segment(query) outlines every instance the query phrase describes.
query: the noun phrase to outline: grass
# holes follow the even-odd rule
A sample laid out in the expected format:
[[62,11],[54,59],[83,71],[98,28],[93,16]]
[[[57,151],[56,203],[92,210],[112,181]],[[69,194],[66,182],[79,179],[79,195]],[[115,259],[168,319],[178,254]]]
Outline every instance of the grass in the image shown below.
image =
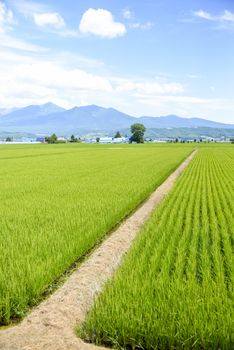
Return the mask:
[[142,349],[234,349],[234,238],[233,234],[234,220],[234,147],[202,147],[192,162],[177,182],[173,190],[162,203],[142,230],[119,270],[108,284],[79,330],[79,334],[87,341],[119,348]]
[[0,147],[0,267],[0,324],[8,324],[12,319],[22,317],[29,306],[34,305],[40,298],[67,269],[76,261],[83,256],[103,237],[153,191],[192,150],[193,145],[123,145],[119,146],[99,145],[10,145]]

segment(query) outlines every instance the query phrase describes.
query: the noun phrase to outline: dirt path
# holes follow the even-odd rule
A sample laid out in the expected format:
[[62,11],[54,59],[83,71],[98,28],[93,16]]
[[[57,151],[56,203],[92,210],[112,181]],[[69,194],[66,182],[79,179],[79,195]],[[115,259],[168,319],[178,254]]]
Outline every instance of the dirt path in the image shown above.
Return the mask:
[[118,267],[123,256],[129,249],[140,228],[167,193],[170,191],[176,179],[190,162],[195,154],[195,150],[165,181],[149,198],[149,199],[116,229],[109,238],[104,241],[92,254],[68,279],[62,287],[37,307],[17,326],[0,331],[0,350],[73,350],[82,349],[93,350],[98,348],[93,345],[86,344],[75,335],[74,329],[77,324],[83,321],[87,312],[91,307],[95,298],[100,292],[104,284],[112,275]]

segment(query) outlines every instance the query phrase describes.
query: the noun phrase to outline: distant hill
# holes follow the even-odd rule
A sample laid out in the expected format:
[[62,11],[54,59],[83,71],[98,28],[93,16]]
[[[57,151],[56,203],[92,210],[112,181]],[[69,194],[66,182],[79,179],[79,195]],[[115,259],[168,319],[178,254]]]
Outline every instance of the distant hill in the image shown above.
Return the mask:
[[[199,127],[194,128],[169,128],[171,129],[165,128],[147,128],[146,131],[145,136],[154,139],[160,138],[161,139],[165,138],[166,139],[170,138],[175,139],[175,138],[188,139],[193,139],[208,138],[206,139],[213,138],[220,138],[218,139],[233,138],[234,136],[234,127],[229,129],[221,128]],[[129,129],[124,129],[120,131],[124,135],[129,133]],[[107,135],[110,136],[112,135]]]
[[17,110],[17,108],[0,108],[0,116],[3,115],[4,115],[8,114]]
[[129,129],[130,125],[136,122],[143,123],[147,129],[164,129],[164,134],[168,128],[167,134],[170,134],[170,128],[205,128],[228,129],[234,129],[234,125],[220,123],[199,118],[182,118],[178,116],[172,115],[161,117],[155,117],[145,116],[138,118],[129,115],[112,108],[108,108],[92,105],[77,107],[67,110],[52,103],[47,103],[42,105],[35,105],[24,107],[3,115],[0,114],[0,130],[6,130],[10,132],[23,132],[37,134],[49,134],[54,132],[60,135],[71,135],[71,133],[80,135],[95,132],[104,132],[115,131],[125,129]]
[[[35,123],[36,118],[49,115],[55,113],[57,113],[65,111],[65,109],[54,104],[50,103],[45,103],[47,104],[39,105],[32,105],[22,108],[20,108],[10,113],[5,114],[0,117],[0,127],[4,126],[11,127],[11,125],[14,129],[14,127],[18,128],[18,131],[28,131],[24,129],[24,127],[31,128],[36,124]],[[38,121],[39,123],[43,123],[43,121],[40,122],[40,118]]]
[[187,118],[179,117],[175,115],[167,115],[169,116],[155,117],[140,117],[139,119],[146,127],[153,128],[193,128],[200,127],[221,128],[234,128],[234,123],[233,125],[221,123],[204,119],[200,118]]
[[17,132],[0,131],[0,141],[4,141],[9,137],[15,140],[16,139],[23,139],[21,138],[30,139],[35,139],[37,137],[36,135],[31,133]]

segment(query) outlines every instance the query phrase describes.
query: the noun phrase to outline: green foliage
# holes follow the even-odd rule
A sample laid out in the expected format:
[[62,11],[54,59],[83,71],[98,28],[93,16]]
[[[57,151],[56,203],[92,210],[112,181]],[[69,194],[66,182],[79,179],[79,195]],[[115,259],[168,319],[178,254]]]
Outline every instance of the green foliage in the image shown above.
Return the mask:
[[131,135],[130,140],[131,144],[133,142],[140,143],[144,143],[144,134],[145,130],[146,130],[144,125],[139,123],[134,123],[136,124],[131,125],[131,129],[132,137]]
[[50,144],[53,144],[57,142],[57,136],[54,132],[52,135],[45,138],[45,141]]
[[132,124],[131,127],[131,133],[133,133],[133,134],[137,131],[142,131],[144,133],[146,130],[144,125],[140,123],[134,123],[136,124]]
[[[174,128],[170,129],[164,128],[147,128],[145,135],[147,137],[155,139],[156,138],[165,138],[165,139],[169,138],[173,140],[176,138],[193,140],[194,138],[198,139],[202,138],[207,137],[207,139],[212,138],[218,138],[225,139],[225,137],[228,141],[229,139],[234,137],[234,129],[227,129],[203,127],[200,127],[196,128]],[[124,129],[120,131],[123,134],[128,134],[130,130],[126,129]]]
[[78,138],[77,138],[73,135],[71,135],[70,142],[73,143],[77,143],[82,141]]
[[234,344],[234,309],[233,305],[234,295],[234,260],[233,253],[234,201],[234,151],[230,145],[224,146],[217,145],[213,147],[202,147],[192,162],[177,182],[173,190],[162,203],[142,230],[120,269],[108,284],[88,316],[80,332],[86,340],[110,346],[118,344],[118,348],[161,349],[232,349]]
[[96,143],[99,143],[100,141],[100,137],[96,137]]
[[233,145],[234,143],[234,138],[231,138],[230,141]]
[[6,140],[6,142],[12,142],[14,140],[10,137],[7,137]]
[[118,130],[114,137],[117,138],[121,138],[122,137],[119,131]]
[[[0,177],[1,181],[0,192],[0,267],[0,323],[8,323],[11,317],[21,317],[29,304],[33,304],[46,288],[79,258],[92,248],[101,238],[127,215],[152,192],[191,150],[191,146],[171,145],[146,145],[140,148],[122,144],[121,148],[107,145],[89,145],[69,143],[64,145],[23,145],[1,146],[0,159]],[[136,167],[136,162],[142,166]]]

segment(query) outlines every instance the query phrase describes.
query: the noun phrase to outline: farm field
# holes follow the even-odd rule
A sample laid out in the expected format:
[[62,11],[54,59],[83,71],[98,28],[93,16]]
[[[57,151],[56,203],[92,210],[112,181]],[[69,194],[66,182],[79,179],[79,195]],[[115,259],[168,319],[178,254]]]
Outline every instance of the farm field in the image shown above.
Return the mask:
[[211,147],[202,146],[189,166],[178,180],[173,190],[161,204],[141,231],[132,248],[120,268],[111,281],[109,281],[79,330],[79,334],[87,341],[119,348],[158,349],[234,349],[234,230],[234,146],[215,145]]
[[28,307],[35,304],[44,291],[67,269],[78,259],[84,255],[93,247],[117,224],[153,191],[193,150],[194,145],[111,145],[73,145],[12,145],[0,147],[0,267],[0,324],[7,324],[14,318],[23,316]]

